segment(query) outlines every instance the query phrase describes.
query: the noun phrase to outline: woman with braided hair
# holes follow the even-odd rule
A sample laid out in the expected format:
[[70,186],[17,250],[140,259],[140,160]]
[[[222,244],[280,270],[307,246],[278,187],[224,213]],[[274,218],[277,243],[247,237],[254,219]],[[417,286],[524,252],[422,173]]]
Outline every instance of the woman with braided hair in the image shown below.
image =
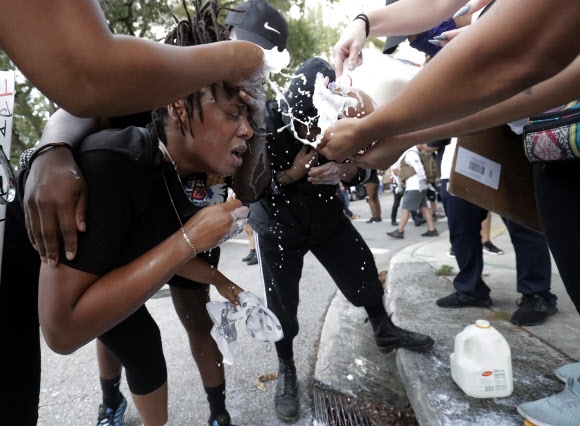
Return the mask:
[[[209,298],[209,285],[198,283],[177,275],[169,280],[170,292],[177,314],[187,333],[192,355],[198,367],[210,409],[209,426],[226,426],[231,424],[230,416],[226,408],[226,391],[224,367],[222,356],[210,333],[213,324],[205,308]],[[120,391],[119,385],[121,378],[122,364],[99,339],[97,345],[103,403],[99,407],[98,425],[107,426],[116,425],[115,420],[121,418],[126,409],[126,400]],[[192,24],[189,14],[188,19],[180,22],[166,37],[165,43],[182,46],[210,43],[214,40],[226,40],[229,36],[229,31],[216,20],[217,2],[213,0],[201,5],[201,1],[195,1],[199,19]],[[197,173],[182,179],[183,186],[193,204],[200,208],[217,203],[225,202],[227,194],[227,186],[232,186],[232,182],[220,175],[201,173]],[[248,141],[249,151],[240,153],[244,164],[235,171],[234,178],[246,186],[251,180],[243,175],[256,172],[255,159],[263,149],[264,141],[259,134]],[[186,120],[190,122],[196,110],[203,119],[202,102],[209,102],[203,91],[199,91],[184,99],[185,119],[179,124],[182,131]],[[158,108],[152,112],[152,125],[160,140],[166,140],[165,123],[168,118],[168,108]],[[212,267],[217,268],[221,251],[217,248],[201,254]],[[244,196],[248,191],[241,184],[235,187],[245,201]],[[216,85],[212,85],[210,89],[215,98]],[[233,88],[232,95],[239,90]],[[258,173],[267,177],[269,173]]]
[[[2,418],[9,424],[36,425],[39,384],[39,361],[38,321],[49,348],[66,355],[97,338],[125,368],[130,391],[145,426],[167,425],[167,374],[159,331],[144,304],[166,281],[171,283],[176,309],[189,334],[192,349],[210,400],[211,415],[209,425],[231,425],[225,406],[223,369],[219,350],[210,335],[211,323],[204,306],[208,299],[208,284],[214,284],[221,294],[234,304],[241,289],[215,269],[219,254],[216,250],[204,253],[222,241],[224,236],[242,230],[240,201],[235,200],[215,205],[206,184],[211,178],[237,175],[244,166],[249,145],[262,139],[253,137],[257,119],[253,118],[258,100],[248,95],[254,90],[217,82],[153,112],[153,121],[147,130],[137,127],[101,131],[83,139],[75,155],[90,192],[86,212],[86,231],[78,235],[78,254],[69,260],[62,249],[58,266],[43,263],[27,237],[22,208],[22,193],[30,172],[29,164],[24,164],[18,179],[19,200],[8,205],[5,245],[0,288],[0,335],[12,344],[4,352],[6,363],[23,366],[19,371],[1,371]],[[204,3],[196,0],[196,15],[178,23],[165,41],[178,46],[209,43],[227,38],[227,31],[216,20],[218,6],[215,0]],[[111,413],[104,412],[101,425],[121,424]],[[24,389],[7,388],[20,383]]]

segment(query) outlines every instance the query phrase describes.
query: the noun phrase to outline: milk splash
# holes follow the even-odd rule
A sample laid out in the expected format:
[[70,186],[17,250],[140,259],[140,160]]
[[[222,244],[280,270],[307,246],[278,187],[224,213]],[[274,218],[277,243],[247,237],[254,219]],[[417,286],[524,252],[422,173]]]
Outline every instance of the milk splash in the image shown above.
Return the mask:
[[[313,102],[319,113],[318,117],[303,117],[302,111],[295,111],[291,108],[287,110],[281,107],[283,104],[287,105],[286,98],[283,91],[278,84],[268,78],[266,81],[275,93],[277,102],[280,107],[278,111],[281,115],[289,118],[290,123],[277,129],[278,134],[286,129],[291,131],[295,139],[307,145],[315,147],[318,145],[321,135],[318,136],[316,141],[312,142],[299,136],[294,126],[295,122],[299,123],[305,126],[309,129],[313,127],[315,119],[319,118],[318,127],[321,127],[321,119],[324,124],[324,130],[340,116],[337,112],[356,104],[355,100],[334,93],[326,87],[326,83],[323,75],[319,73],[316,80],[314,93],[304,92],[301,95],[313,97]],[[279,73],[290,80],[297,78],[305,79],[305,74],[287,74]],[[329,102],[329,107],[325,106]],[[343,107],[339,107],[342,103]]]
[[285,68],[289,65],[290,61],[290,54],[286,49],[281,52],[275,47],[271,49],[263,49],[264,53],[264,65],[265,71],[269,74],[278,74]]
[[[290,123],[277,129],[278,134],[286,129],[291,131],[295,139],[316,148],[326,129],[332,126],[339,118],[343,118],[350,107],[365,106],[359,90],[343,83],[328,82],[320,72],[317,76],[313,93],[305,92],[299,94],[303,96],[312,97],[312,101],[318,112],[317,117],[304,117],[301,111],[286,110],[283,106],[288,104],[282,89],[277,83],[270,79],[270,74],[280,74],[289,80],[299,78],[306,79],[305,74],[291,75],[282,73],[282,70],[288,66],[290,59],[288,51],[279,52],[276,48],[268,50],[264,49],[264,61],[265,81],[271,88],[275,94],[276,101],[280,107],[279,113],[290,119]],[[294,123],[300,123],[309,129],[313,127],[315,119],[319,119],[317,125],[321,131],[314,142],[301,138],[296,131]],[[353,92],[356,96],[350,96]]]
[[[277,129],[277,132],[280,133],[288,128],[292,133],[294,135],[295,139],[300,141],[305,144],[311,144],[311,142],[306,139],[301,138],[297,133],[294,127],[294,121],[300,122],[309,128],[311,127],[311,122],[312,118],[309,118],[307,122],[301,120],[293,115],[292,110],[285,111],[281,107],[282,103],[286,103],[286,98],[282,90],[278,84],[274,81],[267,78],[266,83],[271,87],[275,94],[275,98],[279,106],[278,112],[285,116],[290,118],[290,124],[281,127]],[[279,73],[289,80],[299,77],[304,78],[304,75],[299,75]]]
[[355,108],[359,102],[355,99],[346,95],[347,92],[338,89],[341,88],[334,83],[327,84],[324,76],[318,72],[315,84],[315,88],[313,96],[313,103],[319,113],[318,126],[321,131],[313,145],[317,146],[326,130],[334,124],[339,118],[343,118],[346,110],[351,107]]

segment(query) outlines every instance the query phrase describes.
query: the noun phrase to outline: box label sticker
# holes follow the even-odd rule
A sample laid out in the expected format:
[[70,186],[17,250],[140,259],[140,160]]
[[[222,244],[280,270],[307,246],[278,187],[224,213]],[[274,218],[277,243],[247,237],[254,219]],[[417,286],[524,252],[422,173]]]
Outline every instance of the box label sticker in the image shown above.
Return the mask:
[[455,167],[455,171],[463,175],[479,182],[485,185],[497,190],[499,186],[500,175],[501,171],[501,164],[495,162],[462,147],[458,147]]

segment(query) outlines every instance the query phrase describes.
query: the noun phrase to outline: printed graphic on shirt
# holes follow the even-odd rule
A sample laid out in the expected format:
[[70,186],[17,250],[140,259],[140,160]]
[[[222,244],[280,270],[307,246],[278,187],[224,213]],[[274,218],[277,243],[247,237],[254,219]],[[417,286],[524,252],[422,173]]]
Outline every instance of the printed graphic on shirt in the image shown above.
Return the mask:
[[191,176],[184,180],[183,187],[187,196],[195,206],[201,208],[225,202],[228,194],[224,176],[202,174],[197,175]]

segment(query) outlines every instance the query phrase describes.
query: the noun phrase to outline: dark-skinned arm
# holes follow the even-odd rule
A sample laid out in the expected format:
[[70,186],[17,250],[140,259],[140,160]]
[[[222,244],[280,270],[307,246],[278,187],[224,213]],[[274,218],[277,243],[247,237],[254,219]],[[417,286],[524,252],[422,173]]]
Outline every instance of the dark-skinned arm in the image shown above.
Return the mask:
[[88,117],[97,115],[116,116],[148,110],[171,103],[215,82],[224,81],[239,86],[262,72],[263,52],[257,45],[243,41],[229,41],[190,47],[177,47],[129,36],[111,34],[104,15],[97,0],[24,0],[18,1],[0,0],[0,47],[32,84],[58,105],[78,116]]
[[77,118],[61,108],[48,120],[37,148],[51,143],[62,142],[70,146],[70,150],[62,146],[55,146],[41,151],[34,157],[26,183],[24,194],[24,207],[27,230],[31,242],[40,255],[43,262],[55,267],[59,260],[59,232],[62,236],[67,258],[71,260],[76,256],[77,242],[77,231],[83,232],[86,228],[85,222],[87,189],[83,176],[74,159],[73,153],[84,138],[101,127],[99,118]]
[[[41,328],[47,343],[52,350],[61,354],[69,354],[121,322],[141,306],[153,295],[194,256],[192,249],[184,237],[180,229],[162,242],[136,259],[101,276],[80,271],[62,264],[52,268],[42,263],[39,281],[39,316]],[[230,231],[234,218],[232,211],[241,205],[240,200],[231,200],[224,203],[205,208],[191,218],[184,226],[184,231],[197,250],[201,252],[216,246],[222,237]]]
[[244,290],[230,280],[219,271],[200,258],[193,258],[184,265],[177,274],[183,277],[197,282],[214,286],[222,296],[229,300],[233,305],[239,305],[237,295]]
[[577,83],[580,78],[580,57],[578,57],[559,74],[507,100],[464,118],[442,125],[385,139],[364,154],[357,155],[353,158],[358,166],[373,168],[386,168],[397,160],[406,149],[414,145],[455,136],[459,136],[525,118],[548,110],[580,98],[580,89]]
[[237,198],[246,203],[256,201],[270,182],[270,164],[268,156],[266,144],[265,99],[264,88],[260,88],[246,91],[241,91],[240,95],[247,104],[254,123],[258,127],[254,131],[252,138],[247,141],[248,149],[242,156],[243,163],[233,176],[232,182],[232,186]]
[[[511,97],[559,73],[577,57],[580,51],[580,40],[570,37],[580,18],[580,4],[556,0],[550,3],[535,1],[525,7],[517,0],[504,0],[497,3],[465,32],[450,43],[400,92],[388,103],[369,116],[358,120],[342,120],[336,123],[331,132],[327,131],[321,142],[321,151],[326,157],[337,160],[348,158],[375,141],[460,119]],[[523,48],[534,39],[534,49]],[[551,20],[549,26],[540,25],[547,19]]]

